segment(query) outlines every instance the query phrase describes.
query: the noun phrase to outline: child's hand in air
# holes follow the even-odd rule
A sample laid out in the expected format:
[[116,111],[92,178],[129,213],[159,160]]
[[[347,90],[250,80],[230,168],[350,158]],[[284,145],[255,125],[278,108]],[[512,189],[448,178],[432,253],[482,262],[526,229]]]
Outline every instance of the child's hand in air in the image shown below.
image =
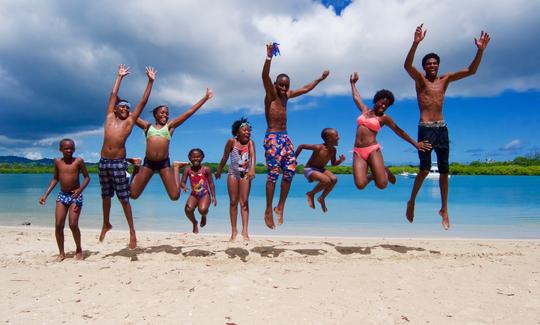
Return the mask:
[[156,77],[157,69],[156,71],[153,67],[147,66],[149,67],[146,67],[145,71],[149,79],[150,80],[154,81]]
[[126,66],[122,64],[120,64],[118,68],[118,76],[123,77],[129,74],[129,67]]
[[340,164],[341,163],[345,161],[346,159],[346,158],[342,153],[339,157],[338,163]]
[[351,84],[355,84],[359,79],[358,73],[356,72],[353,73],[355,74],[350,75],[350,82]]
[[328,76],[330,72],[329,70],[324,70],[322,74],[320,79],[323,80],[325,80]]

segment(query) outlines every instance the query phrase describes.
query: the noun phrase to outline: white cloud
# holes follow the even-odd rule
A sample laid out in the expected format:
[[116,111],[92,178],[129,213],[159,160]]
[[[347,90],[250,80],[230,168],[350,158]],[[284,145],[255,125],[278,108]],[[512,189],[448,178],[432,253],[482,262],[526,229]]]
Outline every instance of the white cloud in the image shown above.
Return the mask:
[[84,131],[53,136],[37,140],[32,144],[35,146],[50,146],[56,143],[65,138],[70,138],[74,140],[77,146],[83,143],[83,138],[90,136],[103,135],[103,127],[98,129]]
[[[367,99],[379,88],[391,89],[398,98],[414,97],[414,85],[403,68],[403,61],[411,44],[415,27],[422,22],[428,30],[426,39],[420,44],[415,61],[417,67],[422,55],[433,50],[441,55],[441,72],[458,70],[468,66],[477,51],[472,39],[483,30],[490,31],[492,39],[476,75],[449,87],[449,96],[492,96],[507,90],[540,90],[540,71],[537,64],[540,45],[529,37],[540,33],[540,26],[535,13],[540,12],[540,2],[523,0],[491,1],[365,0],[353,2],[337,17],[332,9],[311,0],[241,1],[182,0],[112,2],[103,0],[81,2],[20,0],[1,2],[0,7],[0,54],[2,61],[0,76],[5,82],[0,87],[2,97],[11,97],[10,105],[25,107],[28,118],[40,115],[35,134],[50,134],[50,121],[60,126],[74,109],[82,111],[79,129],[95,128],[102,120],[105,101],[112,85],[118,62],[131,65],[132,73],[123,83],[120,94],[133,102],[140,97],[145,85],[144,66],[153,64],[159,73],[148,105],[169,104],[172,110],[191,105],[203,96],[206,87],[214,88],[215,96],[200,112],[247,110],[251,113],[262,113],[264,92],[260,76],[265,54],[265,42],[278,41],[281,45],[282,56],[273,59],[271,77],[283,72],[290,74],[292,88],[300,87],[318,77],[328,67],[332,73],[311,95],[350,95],[348,75],[357,70],[361,76],[357,87]],[[48,145],[60,138],[55,136],[37,141],[38,145]],[[31,97],[31,109],[22,101]],[[0,118],[5,119],[8,113],[4,110]]]
[[514,151],[522,149],[523,147],[521,140],[517,139],[515,139],[506,144],[501,148],[501,150],[506,151]]
[[42,154],[39,152],[26,152],[24,155],[25,158],[33,160],[38,160],[43,158]]

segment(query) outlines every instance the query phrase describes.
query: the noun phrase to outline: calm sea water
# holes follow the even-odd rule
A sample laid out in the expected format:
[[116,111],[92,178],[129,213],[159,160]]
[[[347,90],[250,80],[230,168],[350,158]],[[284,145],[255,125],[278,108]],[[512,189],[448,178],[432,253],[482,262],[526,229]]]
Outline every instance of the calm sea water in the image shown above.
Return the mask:
[[[399,177],[396,185],[390,185],[386,190],[379,190],[372,185],[361,191],[355,189],[351,175],[340,175],[337,186],[327,198],[328,213],[322,213],[319,207],[314,211],[307,206],[305,193],[313,187],[301,174],[294,180],[285,211],[285,224],[273,232],[264,226],[263,215],[265,200],[265,175],[258,175],[252,184],[250,199],[250,233],[260,235],[411,237],[540,238],[540,177],[530,176],[451,176],[450,181],[449,203],[452,228],[443,232],[438,214],[440,203],[438,181],[426,180],[418,196],[414,224],[409,224],[404,217],[406,205],[414,179]],[[38,200],[48,185],[52,176],[47,174],[0,174],[0,226],[16,226],[28,221],[33,226],[53,226],[55,201],[59,186],[52,192],[45,206],[39,205]],[[189,232],[192,227],[182,211],[188,194],[182,194],[179,201],[173,202],[169,200],[159,177],[155,175],[140,198],[132,201],[136,230]],[[84,193],[85,202],[80,220],[81,228],[101,228],[101,201],[98,177],[92,173],[90,183]],[[208,224],[201,233],[229,233],[230,229],[226,183],[223,179],[216,183],[218,206],[210,209]],[[116,229],[128,229],[119,204],[114,198],[110,221]],[[275,202],[277,203],[278,187]]]

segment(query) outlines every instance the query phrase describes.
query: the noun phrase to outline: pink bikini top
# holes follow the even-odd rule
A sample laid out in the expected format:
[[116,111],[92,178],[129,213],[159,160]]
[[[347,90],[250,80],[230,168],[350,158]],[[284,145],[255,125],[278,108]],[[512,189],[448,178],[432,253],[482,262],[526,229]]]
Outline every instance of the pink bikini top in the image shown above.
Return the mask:
[[370,117],[368,118],[363,114],[359,116],[357,120],[358,126],[364,126],[368,128],[370,130],[374,132],[378,132],[380,130],[381,126],[378,118],[376,117]]

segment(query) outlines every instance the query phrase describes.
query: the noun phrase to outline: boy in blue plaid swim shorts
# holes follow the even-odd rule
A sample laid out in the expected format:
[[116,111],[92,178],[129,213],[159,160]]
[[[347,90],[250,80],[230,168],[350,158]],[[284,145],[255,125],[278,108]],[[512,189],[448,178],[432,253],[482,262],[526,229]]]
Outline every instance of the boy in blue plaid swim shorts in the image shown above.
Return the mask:
[[[81,237],[78,222],[83,203],[83,197],[82,192],[89,182],[90,178],[84,162],[81,158],[74,158],[75,144],[73,140],[69,139],[64,139],[60,141],[60,150],[63,154],[63,158],[57,158],[54,162],[54,175],[46,191],[39,199],[39,203],[44,205],[48,196],[59,181],[61,189],[56,200],[55,217],[55,235],[59,251],[57,261],[62,261],[66,257],[64,249],[64,229],[66,217],[69,213],[69,226],[72,232],[76,246],[75,259],[79,260],[83,259],[81,244]],[[85,176],[81,186],[79,178],[81,172]]]
[[[269,76],[272,57],[277,52],[276,43],[270,43],[266,45],[267,54],[262,73],[262,78],[265,91],[265,115],[267,123],[267,128],[264,142],[265,154],[268,171],[268,176],[266,186],[266,207],[264,217],[265,223],[270,229],[274,229],[275,225],[273,217],[273,211],[278,215],[278,226],[283,223],[284,206],[296,169],[296,162],[294,146],[287,133],[287,117],[286,106],[289,99],[305,94],[313,89],[329,75],[329,70],[325,70],[319,78],[306,85],[301,88],[294,90],[289,90],[290,80],[286,74],[279,74],[273,83]],[[279,201],[276,207],[272,210],[273,199],[276,183],[280,173],[283,173]]]
[[148,100],[155,78],[156,71],[151,67],[146,67],[146,73],[148,77],[148,82],[143,96],[132,113],[130,111],[130,104],[125,100],[119,99],[117,95],[119,90],[120,84],[123,78],[130,73],[128,67],[120,65],[118,69],[118,74],[111,93],[108,105],[104,129],[104,140],[101,152],[101,158],[99,164],[99,178],[100,182],[103,207],[103,224],[99,239],[103,241],[107,232],[111,229],[110,218],[111,198],[115,192],[122,206],[130,231],[129,249],[135,249],[137,245],[131,206],[129,200],[130,193],[129,182],[127,175],[127,167],[125,143],[142,111]]

